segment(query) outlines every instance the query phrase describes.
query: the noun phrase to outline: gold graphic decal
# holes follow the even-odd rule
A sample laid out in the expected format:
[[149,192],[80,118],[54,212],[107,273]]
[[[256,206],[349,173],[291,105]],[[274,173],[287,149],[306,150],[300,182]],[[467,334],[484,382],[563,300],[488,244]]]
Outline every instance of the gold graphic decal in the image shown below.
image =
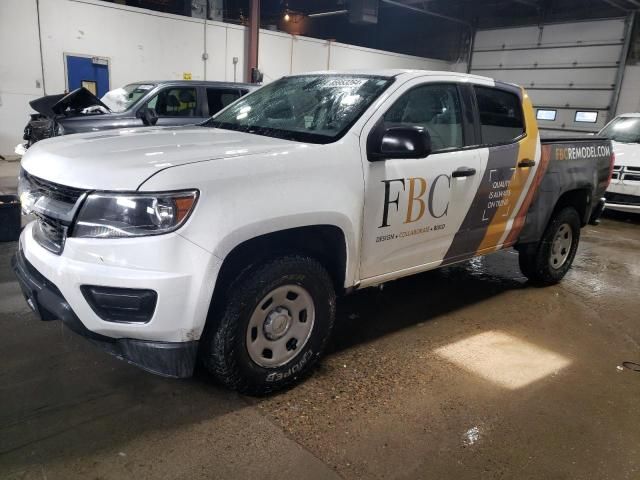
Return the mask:
[[[406,215],[405,224],[415,222],[421,219],[425,212],[426,207],[425,202],[420,198],[426,193],[427,183],[425,179],[418,177],[409,178],[409,192],[408,205]],[[419,213],[416,218],[412,219],[414,205],[417,201],[419,204]],[[415,184],[420,183],[420,187],[418,195],[415,195]]]
[[524,188],[533,168],[531,167],[518,168],[518,164],[523,160],[535,160],[538,138],[538,129],[531,100],[526,92],[522,88],[523,108],[525,115],[526,135],[517,145],[517,153],[511,177],[505,187],[494,190],[492,184],[492,195],[499,195],[501,199],[490,199],[497,207],[495,214],[479,247],[478,252],[497,246],[509,225],[509,219],[515,215],[514,210],[524,192]]

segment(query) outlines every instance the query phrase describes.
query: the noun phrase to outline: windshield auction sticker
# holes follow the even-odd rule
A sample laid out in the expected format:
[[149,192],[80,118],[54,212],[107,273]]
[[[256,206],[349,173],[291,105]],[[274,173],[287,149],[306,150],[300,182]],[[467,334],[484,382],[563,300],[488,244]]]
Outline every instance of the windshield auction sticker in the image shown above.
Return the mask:
[[351,88],[355,88],[359,87],[363,85],[367,82],[367,79],[353,78],[336,78],[328,81],[325,84],[326,87],[335,88],[343,88],[347,87]]

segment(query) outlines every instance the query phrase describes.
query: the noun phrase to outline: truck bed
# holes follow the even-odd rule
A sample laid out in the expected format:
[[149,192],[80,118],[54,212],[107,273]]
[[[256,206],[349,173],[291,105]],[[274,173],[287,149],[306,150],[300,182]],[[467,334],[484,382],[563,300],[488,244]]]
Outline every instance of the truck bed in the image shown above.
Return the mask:
[[518,239],[519,244],[536,242],[540,239],[555,208],[569,198],[581,197],[578,204],[586,205],[585,210],[579,212],[583,225],[587,224],[602,203],[605,191],[608,186],[613,166],[613,149],[609,139],[595,136],[548,138],[541,139],[541,150],[539,170],[534,181],[540,183],[528,211],[524,227],[521,232]]

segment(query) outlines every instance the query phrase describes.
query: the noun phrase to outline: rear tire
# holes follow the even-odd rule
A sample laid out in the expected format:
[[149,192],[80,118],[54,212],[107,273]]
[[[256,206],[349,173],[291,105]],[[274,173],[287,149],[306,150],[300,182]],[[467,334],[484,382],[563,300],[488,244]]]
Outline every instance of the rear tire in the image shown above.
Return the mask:
[[290,255],[275,259],[244,272],[231,286],[226,302],[203,338],[202,360],[206,368],[225,386],[243,393],[255,395],[264,395],[296,383],[309,373],[324,351],[334,324],[336,297],[330,276],[320,263],[308,256]]
[[539,243],[522,247],[519,252],[519,263],[521,272],[532,282],[541,285],[552,285],[561,281],[571,267],[579,242],[581,222],[578,212],[572,207],[564,207],[553,215],[546,228],[542,238]]

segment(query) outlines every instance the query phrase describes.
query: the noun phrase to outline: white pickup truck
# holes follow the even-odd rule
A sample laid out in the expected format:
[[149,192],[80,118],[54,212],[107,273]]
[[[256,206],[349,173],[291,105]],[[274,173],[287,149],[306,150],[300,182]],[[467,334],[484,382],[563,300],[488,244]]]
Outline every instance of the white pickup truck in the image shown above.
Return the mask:
[[541,142],[530,100],[523,88],[482,77],[455,73],[399,70],[341,74],[328,72],[285,77],[242,98],[200,126],[119,130],[38,141],[23,157],[19,188],[23,208],[38,218],[24,229],[13,264],[27,301],[43,320],[57,319],[115,355],[152,372],[173,377],[191,376],[197,359],[225,385],[246,393],[263,394],[291,384],[308,373],[322,354],[333,327],[337,295],[511,247],[519,249],[521,270],[533,281],[544,284],[557,283],[572,265],[582,226],[599,214],[612,169],[611,142],[597,137]]
[[615,163],[611,183],[605,195],[607,209],[630,213],[640,213],[640,113],[628,113],[616,117],[599,132],[600,136],[611,139],[615,156]]

